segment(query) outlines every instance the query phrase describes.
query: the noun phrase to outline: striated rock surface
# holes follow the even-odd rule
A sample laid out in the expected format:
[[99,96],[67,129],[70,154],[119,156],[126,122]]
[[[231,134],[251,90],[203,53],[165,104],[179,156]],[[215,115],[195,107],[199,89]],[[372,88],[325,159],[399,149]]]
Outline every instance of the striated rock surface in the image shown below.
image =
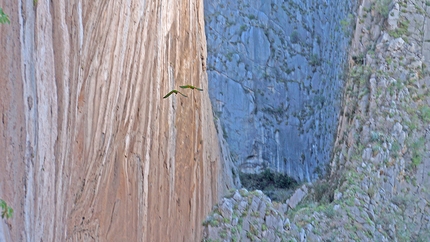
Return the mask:
[[275,171],[284,173],[301,181],[312,181],[325,172],[330,159],[337,125],[344,79],[342,72],[346,62],[349,37],[345,27],[354,19],[348,16],[354,3],[350,1],[251,1],[205,1],[206,30],[208,42],[208,72],[211,100],[215,111],[222,123],[233,158],[242,172],[257,173],[268,167]]
[[[0,110],[1,114],[0,129],[0,195],[15,211],[12,219],[0,221],[0,241],[198,241],[201,236],[201,222],[212,206],[233,183],[228,167],[228,155],[223,154],[215,128],[208,93],[207,75],[205,70],[206,50],[202,1],[196,1],[46,1],[0,1],[0,5],[10,17],[11,25],[0,25]],[[167,99],[162,98],[167,92],[185,84],[203,87],[203,92],[184,90],[188,98],[173,95]]]

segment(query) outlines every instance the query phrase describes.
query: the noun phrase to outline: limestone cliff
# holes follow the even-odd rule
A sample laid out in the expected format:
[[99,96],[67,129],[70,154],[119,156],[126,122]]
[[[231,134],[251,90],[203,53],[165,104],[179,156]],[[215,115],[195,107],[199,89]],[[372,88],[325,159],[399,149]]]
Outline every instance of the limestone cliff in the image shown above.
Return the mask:
[[324,174],[330,162],[337,124],[345,78],[342,74],[347,58],[347,50],[350,39],[346,31],[346,26],[353,18],[349,15],[356,1],[325,1],[297,0],[281,1],[277,0],[265,1],[242,0],[236,1],[215,1],[207,0],[205,4],[206,31],[208,42],[208,71],[211,100],[215,111],[219,117],[225,131],[225,136],[231,150],[233,158],[242,172],[257,173],[267,167],[275,171],[287,174],[300,181],[312,181]]
[[[359,0],[354,23],[351,27],[353,40],[351,44],[349,68],[341,114],[333,154],[331,174],[327,179],[304,185],[299,189],[285,202],[272,204],[261,193],[242,190],[234,192],[220,203],[206,221],[206,236],[208,240],[223,238],[227,240],[256,241],[428,241],[430,237],[430,194],[429,190],[430,162],[430,90],[430,45],[429,41],[430,27],[429,21],[430,11],[430,3],[426,1]],[[230,213],[228,208],[233,208]]]
[[[201,221],[223,192],[232,185],[231,177],[223,172],[225,163],[218,140],[207,90],[206,51],[202,1],[87,1],[1,0],[0,5],[10,17],[11,25],[0,25],[0,93],[1,131],[0,148],[0,197],[15,209],[14,218],[0,221],[0,241],[198,241],[201,235]],[[162,99],[167,92],[186,83],[204,88],[203,92],[184,91],[188,97],[174,96]]]

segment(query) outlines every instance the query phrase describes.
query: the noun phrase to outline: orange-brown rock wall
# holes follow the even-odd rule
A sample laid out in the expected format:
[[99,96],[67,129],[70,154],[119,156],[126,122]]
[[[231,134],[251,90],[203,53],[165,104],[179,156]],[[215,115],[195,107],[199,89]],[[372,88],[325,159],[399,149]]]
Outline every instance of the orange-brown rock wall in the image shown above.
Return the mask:
[[[142,241],[198,241],[201,237],[201,223],[212,206],[232,183],[223,166],[224,160],[214,125],[211,107],[207,91],[207,77],[205,69],[206,51],[202,1],[106,1],[102,0],[90,1],[8,1],[0,0],[0,5],[10,17],[12,24],[0,25],[1,70],[0,85],[2,119],[0,123],[0,160],[0,197],[6,200],[15,210],[14,216],[0,225],[3,238],[8,241]],[[185,84],[202,87],[204,91],[182,90],[188,97],[175,95],[162,99],[166,93]]]

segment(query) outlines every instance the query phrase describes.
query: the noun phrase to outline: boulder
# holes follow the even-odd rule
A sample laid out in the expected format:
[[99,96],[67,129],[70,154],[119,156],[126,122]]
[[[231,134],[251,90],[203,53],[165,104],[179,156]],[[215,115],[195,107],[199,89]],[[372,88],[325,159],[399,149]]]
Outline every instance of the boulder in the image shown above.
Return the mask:
[[294,209],[302,200],[307,194],[308,193],[306,185],[303,185],[300,189],[296,190],[289,200],[288,202],[288,206],[292,209]]
[[233,209],[233,205],[231,200],[226,198],[223,198],[218,208],[220,213],[222,217],[227,219],[230,220],[232,219]]
[[387,29],[390,30],[394,30],[399,26],[397,26],[399,18],[399,11],[400,13],[399,4],[397,3],[395,3],[394,6],[390,12],[389,11],[387,22]]
[[401,37],[394,39],[390,41],[389,40],[388,46],[388,50],[392,52],[394,52],[400,50],[403,46],[405,42]]

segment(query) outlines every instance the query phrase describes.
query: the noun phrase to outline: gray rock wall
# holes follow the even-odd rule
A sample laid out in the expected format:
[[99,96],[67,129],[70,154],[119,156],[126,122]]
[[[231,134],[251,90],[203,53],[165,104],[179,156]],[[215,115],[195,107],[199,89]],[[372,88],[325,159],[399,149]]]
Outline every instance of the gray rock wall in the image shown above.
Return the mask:
[[301,181],[310,181],[316,179],[325,169],[331,154],[336,129],[343,83],[342,70],[346,61],[346,54],[349,41],[348,34],[342,26],[352,20],[352,16],[347,16],[351,8],[351,1],[303,1],[299,0],[287,1],[274,0],[270,1],[205,1],[205,15],[208,56],[209,91],[214,110],[222,123],[224,133],[235,161],[242,172],[256,173],[268,166],[276,171],[285,173]]
[[[345,92],[339,124],[338,136],[335,142],[331,176],[327,179],[314,182],[296,191],[285,203],[270,203],[256,192],[245,193],[242,189],[239,196],[234,192],[220,203],[206,221],[205,238],[216,240],[237,236],[239,241],[281,241],[390,241],[429,241],[430,235],[430,91],[430,5],[427,0],[413,1],[363,0],[358,8],[353,40],[350,49],[352,60],[345,86]],[[245,195],[250,205],[254,201],[265,201],[261,206],[278,208],[279,215],[275,216],[276,220],[285,222],[283,228],[268,226],[262,215],[250,206],[240,206]],[[228,220],[225,211],[229,201],[233,205],[233,213],[242,223],[233,223],[234,219]],[[267,230],[263,231],[263,226],[244,226],[253,223],[266,224]],[[265,237],[271,230],[275,230],[277,238]],[[244,239],[243,233],[237,234],[240,228],[247,231]]]

